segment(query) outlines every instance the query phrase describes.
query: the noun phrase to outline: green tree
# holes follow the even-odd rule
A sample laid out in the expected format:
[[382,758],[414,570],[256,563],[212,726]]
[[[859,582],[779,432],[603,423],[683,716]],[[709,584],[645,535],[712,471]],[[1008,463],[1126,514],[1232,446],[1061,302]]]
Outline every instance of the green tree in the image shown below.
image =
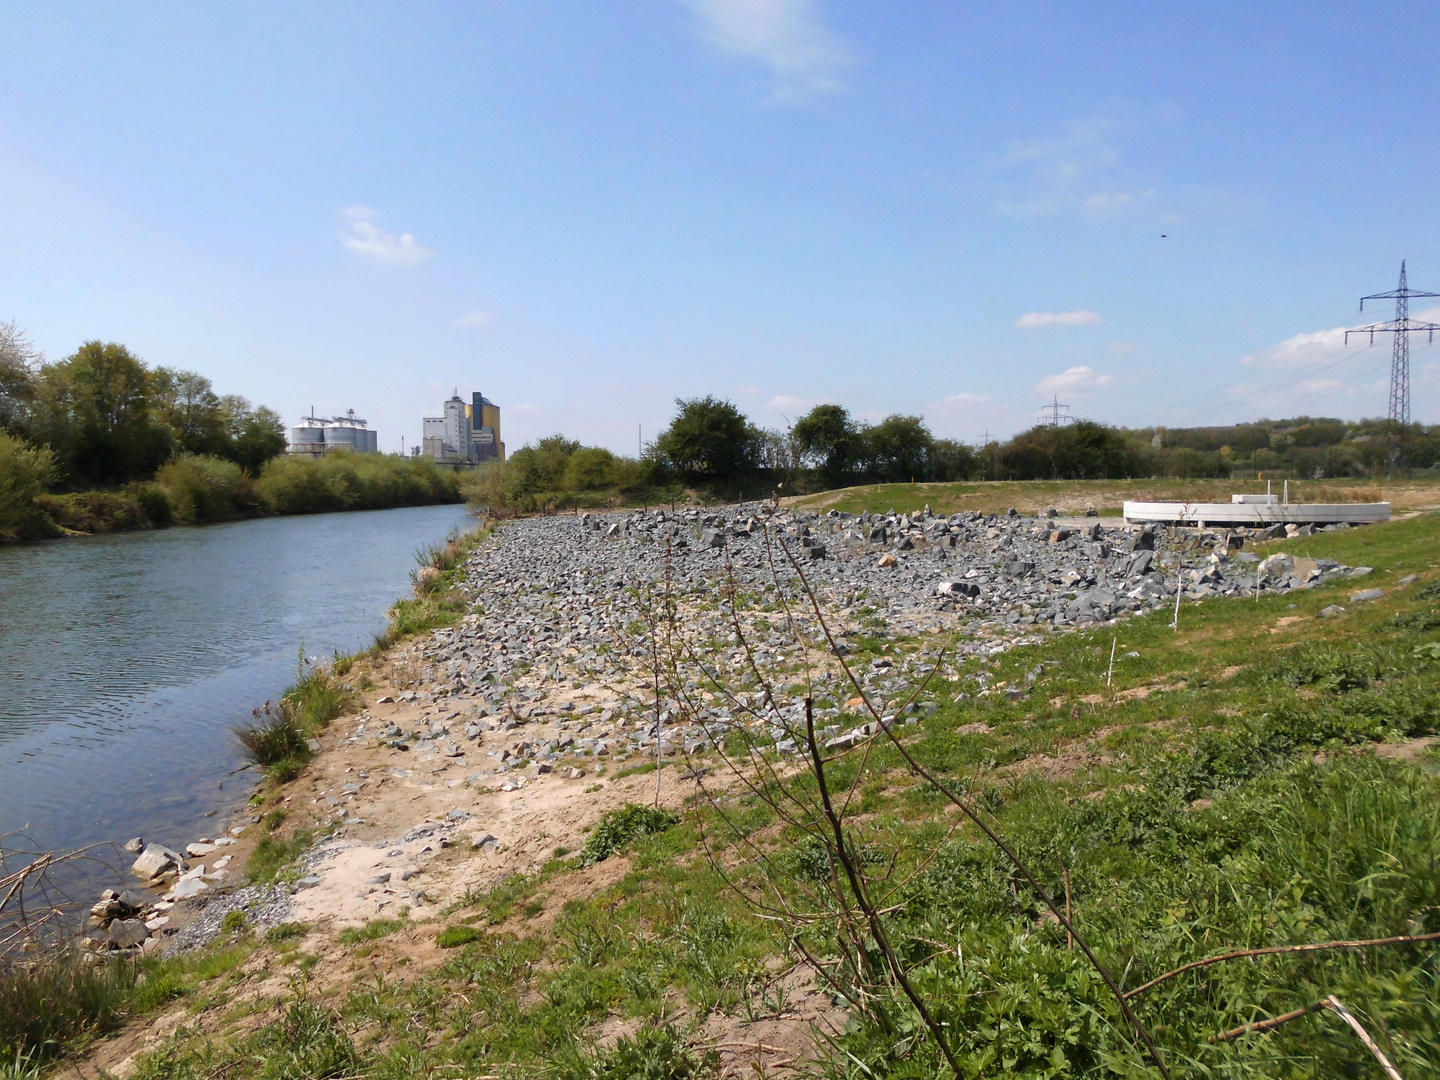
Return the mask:
[[845,408],[834,404],[823,404],[815,407],[795,424],[793,434],[802,455],[808,464],[818,469],[824,481],[837,486],[859,466],[864,447],[864,439]]
[[172,442],[168,427],[152,417],[149,371],[121,344],[90,341],[65,361],[43,368],[37,386],[37,403],[42,416],[35,433],[55,450],[71,485],[109,486],[137,479],[148,479],[171,454]]
[[596,447],[580,448],[570,456],[564,472],[564,486],[571,491],[589,491],[603,488],[611,482],[616,460],[614,454],[607,449]]
[[872,471],[881,479],[893,482],[905,482],[914,479],[924,479],[928,474],[930,452],[934,444],[934,438],[920,417],[892,414],[865,432],[868,454]]
[[35,376],[41,362],[41,355],[33,346],[24,332],[13,320],[7,323],[0,323],[0,431],[17,435],[24,434],[35,395]]
[[265,463],[285,452],[287,444],[283,422],[279,414],[265,406],[252,406],[245,398],[238,395],[227,395],[219,400],[227,431],[229,447],[224,455],[243,467],[253,476],[258,477]]
[[1114,479],[1141,475],[1144,467],[1124,433],[1113,427],[1086,420],[1079,420],[1069,425],[1038,425],[1015,436],[1000,449],[1005,474],[1012,479]]
[[656,450],[676,473],[687,480],[732,480],[755,467],[755,432],[743,414],[730,402],[707,396],[703,398],[676,400],[677,413],[669,428],[656,439]]
[[182,453],[229,457],[232,447],[225,411],[209,379],[196,373],[161,367],[150,373],[150,393],[155,420],[169,427],[176,450]]

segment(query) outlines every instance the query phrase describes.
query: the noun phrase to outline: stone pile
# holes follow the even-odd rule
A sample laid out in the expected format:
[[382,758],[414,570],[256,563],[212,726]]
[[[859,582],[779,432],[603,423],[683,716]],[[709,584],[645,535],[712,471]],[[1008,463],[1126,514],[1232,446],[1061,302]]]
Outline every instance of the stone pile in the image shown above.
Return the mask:
[[[801,573],[821,605],[841,656],[852,653],[854,639],[947,630],[959,633],[958,655],[987,657],[1048,632],[1090,626],[1187,601],[1293,590],[1369,570],[1278,554],[1262,560],[1244,546],[1274,531],[1140,528],[1105,519],[982,515],[803,513],[752,504],[718,510],[667,510],[526,519],[503,525],[467,563],[464,587],[478,611],[413,648],[408,656],[419,676],[399,700],[423,706],[423,725],[406,732],[362,716],[352,738],[386,740],[394,749],[471,768],[470,783],[505,773],[507,790],[536,777],[580,779],[600,761],[700,753],[740,723],[770,739],[781,752],[794,748],[785,727],[804,710],[798,685],[787,687],[805,653],[813,667],[817,717],[843,743],[839,722],[854,714],[853,689],[833,662],[795,582]],[[693,697],[687,725],[645,692],[647,625],[664,585],[691,640],[706,642],[689,687]],[[856,672],[872,701],[897,709],[929,670],[922,656],[898,654],[873,660]],[[765,688],[745,681],[752,664],[785,699],[761,708]],[[810,644],[802,650],[784,627],[783,593]],[[724,596],[740,596],[745,641],[734,634]],[[739,689],[739,699],[723,699],[702,685],[708,675]],[[984,672],[971,672],[977,695],[992,694]]]

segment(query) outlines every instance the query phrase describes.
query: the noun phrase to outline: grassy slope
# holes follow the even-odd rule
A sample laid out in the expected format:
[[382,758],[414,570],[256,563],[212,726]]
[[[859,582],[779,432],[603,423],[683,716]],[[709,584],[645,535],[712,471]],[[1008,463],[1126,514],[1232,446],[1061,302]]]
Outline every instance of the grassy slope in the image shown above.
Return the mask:
[[[837,509],[848,512],[914,512],[929,504],[936,514],[970,511],[1001,513],[1012,507],[1031,515],[1053,506],[1068,514],[1082,514],[1092,505],[1103,515],[1119,514],[1124,500],[1228,502],[1232,493],[1264,491],[1264,485],[1253,481],[1160,479],[1109,481],[1011,481],[865,485],[795,499],[795,505],[809,509]],[[1291,481],[1289,487],[1292,502],[1326,502],[1391,501],[1397,511],[1440,507],[1440,482],[1433,480],[1376,481],[1339,479],[1315,481]],[[1274,482],[1274,493],[1281,493],[1281,482]]]
[[[1440,663],[1426,644],[1440,638],[1437,520],[1428,517],[1274,546],[1377,568],[1366,580],[1255,601],[1213,601],[1183,609],[1178,634],[1159,615],[1065,636],[969,666],[939,688],[940,709],[912,734],[914,751],[950,783],[970,791],[1057,893],[1068,868],[1079,925],[1129,987],[1180,963],[1232,948],[1440,930],[1440,759],[1413,740],[1440,731]],[[726,855],[737,881],[759,883],[765,871],[734,844],[736,827],[793,863],[795,876],[770,882],[794,894],[805,879],[806,851],[763,807],[741,799],[726,826],[697,804],[678,827],[634,843],[624,877],[594,897],[570,901],[542,933],[527,926],[577,860],[559,860],[429,924],[386,926],[322,945],[323,965],[340,976],[303,989],[318,960],[292,940],[267,943],[263,972],[176,984],[209,1035],[181,1034],[141,1065],[140,1078],[294,1075],[684,1076],[697,1059],[667,1035],[663,1020],[684,1031],[714,1009],[745,1017],[783,1013],[786,1003],[762,961],[782,951],[786,929],[760,919],[726,887],[697,846],[702,830]],[[915,876],[901,891],[891,931],[968,1067],[986,1075],[1153,1075],[1124,1032],[1113,1002],[1008,867],[968,829],[945,839],[950,816],[936,794],[906,775],[892,749],[837,763],[833,779],[858,781],[861,843]],[[1375,1064],[1332,1015],[1314,1014],[1269,1034],[1212,1046],[1206,1036],[1336,994],[1360,1013],[1407,1077],[1440,1071],[1440,977],[1434,945],[1246,960],[1179,977],[1138,1001],[1176,1076],[1373,1076]],[[940,1076],[938,1057],[905,1007],[891,1000],[874,1017],[854,1022],[827,1066],[838,1076]],[[460,925],[480,932],[437,964],[408,966],[403,944],[384,968],[372,966],[390,940],[420,941]],[[300,989],[279,993],[258,1025],[250,1005],[227,1014],[225,1000],[267,975],[288,972]],[[588,1034],[614,1016],[646,1022],[647,1044],[594,1053]],[[937,643],[888,640],[866,646],[898,657]],[[1024,686],[1025,697],[975,696],[985,672],[990,686]],[[1388,590],[1382,601],[1351,605],[1347,593],[1361,585]],[[1342,618],[1319,620],[1318,610],[1337,601],[1351,608]],[[1112,687],[1104,679],[1113,639],[1119,656]],[[825,927],[800,930],[823,953]],[[651,1061],[650,1072],[624,1064],[626,1053]],[[957,735],[956,727],[979,722],[989,733]],[[1415,755],[1381,760],[1375,746]]]

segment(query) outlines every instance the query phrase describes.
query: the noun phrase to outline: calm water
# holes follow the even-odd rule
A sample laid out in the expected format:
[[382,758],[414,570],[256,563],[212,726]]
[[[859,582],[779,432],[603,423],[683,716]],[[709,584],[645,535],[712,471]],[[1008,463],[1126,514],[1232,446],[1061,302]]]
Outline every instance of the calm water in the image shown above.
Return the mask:
[[206,811],[228,809],[249,793],[253,774],[225,775],[242,763],[230,728],[296,678],[299,652],[324,656],[365,647],[384,626],[387,607],[407,592],[416,550],[474,522],[463,506],[445,506],[271,519],[0,548],[0,834],[29,825],[40,845],[54,849],[142,836],[178,846],[206,833]]

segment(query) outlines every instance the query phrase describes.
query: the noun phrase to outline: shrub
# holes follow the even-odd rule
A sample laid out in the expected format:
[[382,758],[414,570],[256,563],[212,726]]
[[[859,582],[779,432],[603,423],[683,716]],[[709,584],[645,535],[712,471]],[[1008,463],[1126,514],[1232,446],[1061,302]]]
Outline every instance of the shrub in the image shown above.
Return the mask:
[[303,936],[309,932],[308,924],[301,922],[285,922],[270,928],[265,935],[265,941],[272,943],[284,941]]
[[608,858],[639,837],[662,832],[679,822],[678,816],[668,811],[630,803],[603,816],[595,827],[581,852],[581,866],[589,866]]
[[38,539],[58,535],[60,531],[53,520],[36,501],[56,475],[55,455],[48,448],[32,446],[15,437],[0,431],[0,540]]
[[220,521],[259,513],[263,505],[253,482],[236,463],[216,457],[190,454],[179,457],[158,469],[155,484],[169,495],[175,521],[187,523]]
[[265,707],[254,711],[255,721],[251,724],[238,726],[234,729],[236,736],[253,762],[264,768],[269,768],[287,760],[307,761],[311,753],[307,734],[291,713],[283,708],[274,711],[268,703]]
[[258,491],[275,513],[290,514],[369,509],[462,501],[457,475],[427,459],[406,459],[398,456],[337,453],[318,459],[281,456],[266,463],[257,482]]

